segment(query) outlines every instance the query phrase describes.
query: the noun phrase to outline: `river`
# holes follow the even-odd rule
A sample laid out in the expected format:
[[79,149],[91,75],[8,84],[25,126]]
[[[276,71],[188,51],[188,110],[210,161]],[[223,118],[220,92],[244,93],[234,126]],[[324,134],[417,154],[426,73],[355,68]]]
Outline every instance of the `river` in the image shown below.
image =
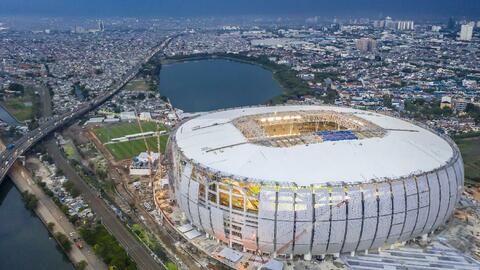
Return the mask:
[[173,106],[187,112],[195,112],[206,111],[224,108],[252,105],[263,104],[272,98],[282,93],[282,90],[278,83],[274,80],[270,71],[258,66],[251,64],[222,59],[208,59],[200,60],[179,62],[163,65],[160,74],[160,82],[159,88],[160,94],[169,98]]
[[50,237],[46,228],[37,216],[25,208],[20,192],[13,184],[9,178],[0,185],[0,269],[18,269],[27,270],[31,269],[39,270],[43,269],[70,270],[74,270],[73,266],[63,252],[57,245],[54,239]]

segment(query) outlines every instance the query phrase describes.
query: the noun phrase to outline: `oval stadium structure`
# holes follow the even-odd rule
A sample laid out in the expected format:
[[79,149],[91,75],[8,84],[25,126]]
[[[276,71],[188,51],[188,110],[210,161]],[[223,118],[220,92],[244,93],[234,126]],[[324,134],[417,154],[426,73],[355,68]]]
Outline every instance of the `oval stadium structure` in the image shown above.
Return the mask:
[[372,112],[338,107],[304,106],[248,107],[211,112],[188,120],[178,127],[171,139],[173,187],[177,203],[187,218],[196,228],[234,248],[271,255],[304,255],[307,260],[313,255],[332,254],[377,248],[408,240],[431,232],[447,221],[451,215],[463,189],[464,173],[461,155],[453,142],[419,126],[406,121]]

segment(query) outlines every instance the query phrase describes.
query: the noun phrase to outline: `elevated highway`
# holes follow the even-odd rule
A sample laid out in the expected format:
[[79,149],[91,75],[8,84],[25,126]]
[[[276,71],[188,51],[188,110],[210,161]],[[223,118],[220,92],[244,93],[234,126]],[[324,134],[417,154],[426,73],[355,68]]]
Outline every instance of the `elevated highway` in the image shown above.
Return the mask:
[[3,181],[3,180],[16,160],[21,156],[29,149],[44,138],[60,128],[90,112],[95,109],[121,90],[140,70],[143,64],[147,62],[155,55],[161,51],[174,37],[169,37],[157,46],[151,49],[147,57],[140,63],[131,69],[121,80],[121,81],[114,84],[109,91],[93,100],[84,104],[70,112],[55,116],[51,119],[43,123],[37,128],[27,133],[13,144],[14,146],[0,153],[0,185]]
[[[153,56],[162,51],[175,36],[167,37],[160,45],[151,49],[148,55],[143,61],[133,68],[118,82],[113,85],[109,91],[93,100],[80,106],[69,112],[51,118],[47,121],[42,123],[39,127],[29,132],[15,142],[13,147],[0,153],[0,185],[16,160],[28,150],[47,136],[98,107],[122,89],[125,84],[137,75],[143,64],[149,61]],[[164,269],[155,257],[151,255],[149,250],[138,241],[126,228],[101,198],[97,197],[95,192],[86,184],[63,158],[60,158],[61,153],[52,140],[48,140],[46,143],[48,149],[54,153],[53,158],[59,167],[64,169],[67,176],[81,192],[85,199],[90,205],[105,226],[115,237],[125,249],[126,251],[136,263],[138,268],[147,270],[154,269]]]

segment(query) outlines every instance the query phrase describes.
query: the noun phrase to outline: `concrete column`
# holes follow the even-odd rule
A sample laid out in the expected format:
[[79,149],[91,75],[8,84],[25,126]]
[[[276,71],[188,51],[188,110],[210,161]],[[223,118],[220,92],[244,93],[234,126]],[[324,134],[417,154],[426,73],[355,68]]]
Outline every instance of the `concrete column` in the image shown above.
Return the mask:
[[339,258],[340,257],[340,253],[334,253],[332,254],[334,258]]
[[312,255],[311,252],[307,252],[309,253],[304,254],[304,260],[306,261],[310,261],[312,259]]
[[368,255],[368,249],[364,251],[366,256],[367,255]]
[[351,251],[350,254],[350,256],[355,256],[355,251]]
[[273,258],[277,258],[277,253],[276,250],[273,254]]

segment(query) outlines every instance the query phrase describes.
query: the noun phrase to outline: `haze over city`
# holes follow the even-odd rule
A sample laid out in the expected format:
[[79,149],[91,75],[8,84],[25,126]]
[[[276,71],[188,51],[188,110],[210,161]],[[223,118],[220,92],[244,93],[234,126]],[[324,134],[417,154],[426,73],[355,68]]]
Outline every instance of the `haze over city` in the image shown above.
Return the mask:
[[480,269],[480,1],[476,0],[275,0],[137,0],[0,0],[0,221],[0,269],[72,269],[262,270],[324,269],[335,270],[395,269],[460,270]]

